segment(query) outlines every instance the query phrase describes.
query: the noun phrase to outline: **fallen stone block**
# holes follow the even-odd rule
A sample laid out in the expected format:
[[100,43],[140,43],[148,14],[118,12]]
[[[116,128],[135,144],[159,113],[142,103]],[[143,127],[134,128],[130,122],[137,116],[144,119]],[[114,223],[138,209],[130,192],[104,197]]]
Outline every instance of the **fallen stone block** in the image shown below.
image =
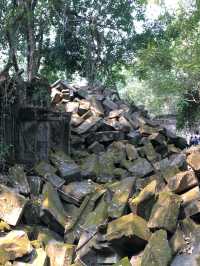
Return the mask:
[[152,143],[154,146],[159,145],[166,145],[166,140],[165,136],[158,132],[156,133],[151,134],[148,138]]
[[96,154],[92,154],[88,156],[87,156],[80,167],[81,169],[81,175],[83,178],[87,178],[96,179],[96,177],[99,167],[99,158]]
[[65,186],[63,186],[61,190],[63,193],[61,194],[62,198],[68,202],[75,203],[73,204],[79,205],[87,195],[93,192],[94,192],[98,185],[91,180],[84,180],[86,181],[77,182],[73,182]]
[[0,185],[0,218],[4,221],[10,225],[11,225],[15,226],[18,222],[22,214],[27,201],[24,197],[16,193],[16,192],[9,188],[2,185]]
[[167,180],[168,186],[170,190],[176,193],[182,193],[198,185],[198,181],[196,177],[194,172],[192,171],[184,171],[186,172],[181,172],[172,177],[168,179]]
[[199,151],[197,152],[191,153],[187,158],[187,162],[193,169],[193,170],[198,172],[200,169],[200,153]]
[[17,258],[23,257],[23,256],[31,253],[33,249],[26,233],[22,231],[19,231],[15,230],[17,231],[12,231],[6,235],[2,237],[0,237],[0,264],[5,265],[6,262],[15,260]]
[[130,177],[128,178],[127,178],[110,186],[109,185],[109,190],[111,190],[113,194],[113,196],[108,206],[108,216],[111,218],[118,218],[124,214],[125,209],[127,206],[128,200],[133,190],[133,186],[135,182],[135,178],[134,177]]
[[114,110],[118,109],[118,105],[116,103],[109,99],[105,99],[103,102],[103,105],[109,110]]
[[128,144],[126,144],[126,152],[128,159],[128,160],[132,161],[138,158],[139,156],[137,150],[134,145]]
[[152,142],[149,142],[147,143],[142,147],[141,148],[139,151],[140,153],[143,152],[145,156],[149,161],[154,162],[157,160],[158,160],[158,155],[155,150],[152,144],[150,143]]
[[176,228],[179,213],[181,201],[181,199],[179,196],[172,193],[166,192],[160,192],[159,195],[158,199],[152,210],[150,218],[148,223],[148,227],[152,229],[164,229],[170,232],[174,232]]
[[108,118],[110,119],[114,118],[118,118],[123,114],[124,110],[122,109],[117,109],[115,110],[114,110],[110,112],[109,113]]
[[133,145],[137,145],[136,146],[140,144],[142,137],[140,133],[136,131],[133,131],[131,132],[126,135],[126,139],[130,141],[128,142]]
[[46,252],[42,249],[44,248],[40,248],[36,249],[30,261],[26,263],[24,262],[15,262],[11,265],[16,266],[47,266],[48,264],[48,260]]
[[68,156],[62,151],[57,151],[55,152],[51,152],[50,157],[50,159],[54,166],[57,168],[60,175],[63,178],[67,181],[70,182],[77,180],[79,177],[80,179],[80,169],[78,165]]
[[68,112],[73,113],[77,113],[78,112],[79,104],[78,102],[70,102],[66,103],[65,107],[65,111]]
[[138,215],[145,219],[148,219],[150,216],[151,211],[154,203],[155,203],[156,190],[157,186],[157,181],[155,180],[153,180],[137,195],[139,196],[134,196],[133,198],[129,200],[129,204],[131,209],[133,213]]
[[35,165],[34,169],[37,174],[42,177],[46,180],[50,182],[51,184],[57,188],[60,188],[65,182],[65,180],[61,178],[57,175],[56,174],[57,169],[53,167],[53,166],[48,163],[44,161],[40,161],[39,163]]
[[26,174],[25,174],[23,166],[19,165],[15,165],[9,169],[9,177],[12,185],[18,192],[26,195],[30,193],[30,188],[27,179]]
[[84,99],[80,100],[79,99],[79,104],[78,113],[80,116],[84,115],[90,108],[90,102]]
[[126,162],[124,165],[127,170],[134,176],[139,177],[143,177],[147,175],[152,173],[154,170],[152,166],[146,159],[142,158],[139,158],[132,162]]
[[40,199],[33,199],[29,200],[25,207],[23,215],[24,220],[26,224],[30,225],[34,225],[39,224],[41,223],[40,214],[40,210],[41,204]]
[[199,186],[197,186],[192,189],[186,192],[180,196],[182,201],[182,205],[185,206],[190,203],[196,200],[200,200],[200,191]]
[[43,181],[42,180],[39,176],[27,176],[27,179],[29,184],[30,190],[30,194],[34,196],[39,196],[41,192],[42,188]]
[[169,161],[170,159],[170,167],[178,167],[179,169],[184,171],[188,169],[186,159],[186,155],[182,153],[180,154],[175,154],[171,156],[170,155]]
[[75,240],[79,239],[82,232],[82,227],[86,220],[86,219],[95,207],[96,201],[104,194],[106,190],[102,188],[97,188],[97,190],[85,197],[84,201],[82,203],[76,216],[72,217],[73,220],[71,224],[68,225],[65,229],[65,242],[72,244],[76,241]]
[[92,116],[85,120],[82,124],[77,127],[73,129],[73,131],[80,135],[84,134],[90,131],[94,126],[95,128],[98,127],[100,125],[102,118],[92,115],[94,116]]
[[49,244],[53,242],[63,242],[63,238],[54,231],[52,231],[48,228],[47,227],[39,226],[36,225],[34,228],[33,232],[31,234],[32,238],[38,242],[38,243],[42,243],[40,244],[45,247]]
[[167,233],[163,230],[159,230],[153,234],[149,240],[149,242],[145,248],[141,259],[141,266],[166,266],[170,265],[171,260],[172,258],[172,254],[167,238]]
[[182,230],[181,231],[179,224],[175,233],[172,238],[171,238],[169,243],[172,251],[173,256],[174,255],[178,253],[178,252],[182,252],[183,250],[186,246],[187,245],[185,240],[186,238],[186,236]]
[[44,185],[43,192],[43,197],[41,205],[41,219],[53,230],[58,232],[59,233],[63,233],[65,228],[65,227],[69,225],[71,221],[71,218],[67,216],[67,215],[60,200],[57,192],[52,186],[49,182]]
[[77,127],[83,123],[84,122],[84,118],[80,116],[76,113],[73,113],[71,116],[71,126],[73,127]]
[[145,245],[149,239],[151,234],[147,226],[147,222],[142,218],[138,216],[131,213],[132,214],[125,215],[113,221],[108,224],[107,233],[107,240],[109,241],[113,248],[122,252],[124,251],[126,255],[127,254],[132,255],[137,252],[143,249]]
[[95,141],[95,142],[91,144],[88,148],[88,151],[93,153],[97,154],[101,152],[105,151],[104,145],[99,143],[100,142]]
[[90,144],[94,142],[95,141],[97,141],[101,143],[115,141],[123,140],[124,138],[124,133],[119,131],[104,131],[106,132],[101,132],[91,133],[89,137],[87,138],[87,142]]
[[95,114],[99,116],[103,116],[104,115],[104,111],[103,107],[101,103],[102,102],[96,99],[98,98],[93,97],[92,96],[90,100],[91,106],[91,111],[95,113]]
[[150,126],[146,124],[140,124],[139,130],[142,135],[144,136],[148,136],[153,134],[158,133],[159,129],[155,127]]
[[76,246],[67,244],[55,242],[47,245],[46,250],[48,256],[50,260],[50,265],[53,266],[69,266],[72,264],[75,250],[75,247]]
[[90,213],[88,215],[84,223],[81,227],[84,231],[92,233],[93,232],[97,232],[98,227],[102,226],[102,225],[106,224],[106,223],[108,219],[108,203],[105,196],[103,196],[100,201],[96,208]]
[[195,216],[200,213],[200,201],[198,200],[196,200],[190,203],[186,206],[185,205],[184,212],[186,217],[190,217]]

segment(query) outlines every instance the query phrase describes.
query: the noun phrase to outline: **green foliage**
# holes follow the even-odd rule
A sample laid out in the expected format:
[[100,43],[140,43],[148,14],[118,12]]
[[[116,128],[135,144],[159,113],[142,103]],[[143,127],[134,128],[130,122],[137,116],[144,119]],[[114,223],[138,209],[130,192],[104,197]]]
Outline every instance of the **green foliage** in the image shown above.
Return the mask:
[[[169,15],[167,12],[157,20],[154,24],[149,26],[149,33],[147,45],[138,50],[136,58],[131,72],[129,76],[137,77],[136,81],[127,79],[129,85],[125,88],[129,97],[143,103],[154,114],[167,113],[172,113],[176,112],[178,117],[178,127],[184,127],[185,123],[190,126],[200,118],[200,78],[199,74],[200,70],[200,32],[199,28],[200,18],[200,12],[199,5],[194,6],[190,9],[186,10],[182,8],[173,16]],[[141,86],[138,86],[138,79]]]

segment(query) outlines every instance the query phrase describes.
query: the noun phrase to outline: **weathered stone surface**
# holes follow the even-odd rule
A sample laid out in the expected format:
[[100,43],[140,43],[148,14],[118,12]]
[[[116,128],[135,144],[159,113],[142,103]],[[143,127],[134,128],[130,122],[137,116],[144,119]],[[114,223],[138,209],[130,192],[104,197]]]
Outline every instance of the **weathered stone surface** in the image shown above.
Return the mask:
[[88,148],[88,151],[93,153],[97,154],[104,151],[105,149],[104,150],[104,145],[100,144],[99,142],[95,141],[95,142],[91,144]]
[[68,181],[73,181],[74,179],[76,180],[79,176],[80,178],[80,170],[78,165],[68,156],[62,151],[51,152],[50,159],[51,161],[58,170],[59,173],[61,177],[62,177]]
[[126,258],[128,257],[124,258],[117,263],[113,265],[117,266],[131,266],[131,264],[128,258]]
[[97,115],[101,116],[104,115],[104,111],[103,107],[101,103],[102,102],[96,99],[98,98],[93,97],[92,96],[90,100],[91,106],[91,108],[92,112],[93,112]]
[[142,135],[137,131],[132,131],[126,135],[126,139],[128,139],[130,144],[135,145],[139,145],[142,138]]
[[90,109],[90,102],[84,99],[80,100],[79,99],[79,103],[78,114],[82,116],[83,115]]
[[193,171],[184,171],[186,172],[181,172],[172,177],[168,179],[167,180],[169,189],[174,192],[177,193],[182,193],[198,185],[198,182],[196,177]]
[[164,229],[170,232],[174,232],[176,228],[179,212],[181,201],[180,197],[179,196],[169,192],[160,192],[159,195],[158,201],[157,201],[152,210],[149,222],[148,223],[148,227],[154,229]]
[[67,215],[60,200],[56,190],[54,189],[50,183],[48,183],[44,185],[43,192],[43,198],[41,208],[41,219],[53,230],[60,232],[64,232],[64,228],[71,222],[71,220]]
[[128,214],[121,217],[113,221],[108,224],[107,235],[107,240],[114,246],[122,250],[126,250],[126,254],[130,252],[133,254],[136,250],[143,248],[151,235],[149,230],[147,226],[147,222],[142,218],[136,215],[132,214]]
[[119,119],[119,129],[124,132],[130,132],[132,129],[132,127],[128,120],[123,116],[122,115]]
[[40,161],[39,163],[35,165],[34,169],[37,174],[41,176],[48,181],[54,186],[57,188],[60,188],[65,182],[65,180],[61,178],[57,175],[56,174],[57,169],[52,166],[52,165],[47,162],[43,161]]
[[117,109],[110,111],[108,117],[110,119],[115,118],[119,118],[124,111],[123,109]]
[[182,153],[178,154],[179,155],[175,154],[171,156],[170,155],[169,161],[170,159],[170,167],[177,167],[182,170],[185,171],[183,170],[187,170],[187,168],[186,155]]
[[62,242],[63,240],[60,235],[59,235],[53,231],[52,232],[49,228],[41,226],[35,226],[34,229],[33,235],[35,240],[36,240],[40,243],[45,247],[50,243],[53,242]]
[[26,224],[32,225],[36,224],[40,224],[41,220],[40,219],[40,201],[39,199],[35,199],[33,200],[29,200],[25,207],[24,212],[23,218],[25,219]]
[[178,226],[176,231],[172,238],[170,240],[170,245],[172,252],[173,255],[177,254],[177,253],[182,251],[185,247],[186,246],[186,242],[185,240],[186,236],[185,236],[183,231],[181,230],[179,226]]
[[4,221],[10,225],[11,225],[15,226],[18,222],[23,212],[25,205],[27,202],[27,200],[22,196],[18,194],[11,189],[2,185],[0,185],[0,218]]
[[132,192],[134,183],[135,183],[135,178],[131,177],[129,177],[109,187],[110,190],[113,191],[114,194],[111,201],[109,202],[108,209],[108,216],[112,218],[118,218],[123,215],[128,202],[128,200]]
[[84,198],[86,196],[91,193],[95,191],[95,190],[98,185],[96,184],[91,180],[84,180],[86,181],[77,182],[73,182],[67,185],[62,187],[62,191],[63,193],[61,194],[63,199],[69,202],[75,203],[76,204],[80,204]]
[[158,132],[156,133],[151,134],[148,138],[152,143],[154,145],[161,145],[166,144],[166,140],[165,136]]
[[187,158],[187,163],[192,167],[194,171],[199,171],[200,169],[200,152],[198,151],[196,152],[194,152],[190,154]]
[[19,165],[15,165],[9,169],[9,176],[12,186],[20,193],[25,194],[25,195],[30,193],[30,190],[26,175],[24,171],[24,170],[23,166]]
[[101,118],[97,116],[92,116],[87,119],[80,125],[75,129],[73,129],[74,133],[75,131],[76,133],[82,135],[80,134],[84,134],[91,130],[94,126],[98,126],[100,124]]
[[152,146],[151,142],[146,143],[143,147],[142,147],[140,151],[142,151],[147,159],[152,162],[157,160],[158,159],[158,155],[154,149],[153,144]]
[[118,106],[116,103],[109,99],[105,99],[103,102],[103,105],[110,110],[115,110],[119,107]]
[[94,179],[94,177],[96,177],[99,167],[98,168],[99,164],[99,159],[97,155],[96,154],[92,154],[88,156],[84,161],[81,166],[81,176],[84,178],[89,178]]
[[139,177],[143,177],[153,172],[153,170],[154,170],[152,166],[146,159],[142,158],[139,158],[134,161],[130,163],[126,164],[125,165],[125,166],[129,172],[131,172],[134,176]]
[[54,167],[49,163],[45,161],[40,161],[39,163],[35,165],[34,169],[37,174],[41,176],[45,177],[46,173],[50,173],[55,174],[56,172],[56,168]]
[[40,192],[41,194],[42,187],[42,183],[43,183],[40,177],[38,176],[27,176],[27,178],[29,185],[30,189],[30,193],[35,196],[39,196]]
[[76,246],[67,244],[55,242],[54,243],[50,243],[46,248],[47,254],[50,259],[50,265],[53,266],[69,266],[72,264],[73,260],[74,253],[75,249],[75,247]]
[[86,196],[79,209],[79,211],[75,217],[72,217],[73,219],[72,223],[67,226],[65,230],[65,239],[67,243],[69,243],[73,244],[76,239],[81,236],[80,235],[82,230],[82,226],[85,222],[87,217],[88,217],[89,213],[91,213],[95,206],[96,201],[105,193],[105,189],[99,188],[97,188],[97,190],[87,196]]
[[186,206],[185,205],[184,212],[186,217],[190,217],[192,216],[200,213],[200,200],[196,200],[190,203]]
[[65,108],[66,112],[77,113],[79,105],[79,103],[77,102],[68,102],[67,104],[66,102]]
[[167,237],[167,233],[163,230],[159,230],[153,234],[149,240],[149,242],[145,248],[144,252],[141,259],[141,266],[167,266],[169,265],[172,258],[172,253],[168,243]]
[[23,262],[15,262],[14,261],[13,266],[47,266],[48,264],[48,260],[46,252],[41,248],[37,248],[39,249],[36,249],[31,259],[32,260],[27,263]]
[[126,152],[128,159],[128,160],[132,161],[138,158],[138,153],[134,145],[128,144],[126,144]]
[[198,200],[200,199],[200,191],[199,186],[197,186],[192,189],[186,192],[180,196],[182,201],[182,205],[185,206],[193,201]]
[[5,236],[1,237],[0,238],[0,264],[5,265],[6,262],[9,261],[16,260],[14,259],[22,257],[25,255],[31,253],[33,249],[26,233],[22,231],[19,231],[15,230],[17,231],[12,231]]
[[150,135],[158,132],[158,128],[153,127],[146,124],[141,124],[139,129],[141,134],[145,136],[149,136]]
[[84,231],[90,232],[91,235],[92,231],[95,233],[100,225],[101,225],[105,224],[108,218],[108,203],[105,196],[103,196],[100,201],[95,210],[88,214],[87,219],[86,217],[85,223],[81,226]]
[[105,132],[98,132],[90,134],[91,135],[87,138],[87,142],[90,143],[94,143],[92,142],[97,141],[101,143],[105,142],[116,141],[123,140],[124,138],[124,133],[119,131],[107,131]]
[[[129,204],[131,209],[133,213],[138,215],[144,218],[148,217],[150,212],[151,212],[152,206],[150,205],[153,205],[148,203],[152,202],[151,203],[155,201],[155,196],[156,192],[157,182],[158,181],[154,180],[148,184],[139,194],[139,195],[130,199]],[[151,206],[148,206],[149,205]]]
[[80,125],[80,124],[84,122],[84,118],[80,116],[76,113],[73,113],[71,117],[71,125],[72,127],[76,127]]

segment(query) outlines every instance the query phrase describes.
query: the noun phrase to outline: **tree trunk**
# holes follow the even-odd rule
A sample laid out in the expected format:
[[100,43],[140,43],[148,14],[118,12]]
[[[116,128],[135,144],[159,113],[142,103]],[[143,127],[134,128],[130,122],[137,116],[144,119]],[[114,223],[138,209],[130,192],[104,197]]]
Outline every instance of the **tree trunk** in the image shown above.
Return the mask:
[[27,47],[28,51],[27,56],[27,73],[28,81],[30,81],[31,82],[37,74],[38,70],[38,61],[36,45],[35,29],[34,18],[34,12],[37,2],[37,0],[35,1],[25,0],[24,3],[27,13]]

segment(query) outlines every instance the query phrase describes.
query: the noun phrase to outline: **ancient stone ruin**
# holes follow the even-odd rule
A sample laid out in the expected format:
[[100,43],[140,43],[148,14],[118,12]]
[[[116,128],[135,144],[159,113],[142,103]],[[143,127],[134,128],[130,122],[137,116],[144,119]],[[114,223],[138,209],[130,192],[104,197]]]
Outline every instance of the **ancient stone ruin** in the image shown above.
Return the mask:
[[70,86],[57,81],[51,88],[52,94],[53,112],[66,112],[68,118],[70,112],[71,118],[70,151],[66,148],[65,144],[53,146],[48,149],[48,156],[41,156],[32,167],[15,164],[9,168],[8,172],[0,176],[0,265],[29,266],[27,265],[42,266],[102,266],[106,265],[125,266],[156,266],[199,265],[200,261],[199,251],[200,227],[199,223],[200,211],[200,192],[199,188],[200,156],[200,147],[193,147],[188,150],[186,141],[151,121],[146,111],[135,106],[127,106],[114,91],[108,89]]

